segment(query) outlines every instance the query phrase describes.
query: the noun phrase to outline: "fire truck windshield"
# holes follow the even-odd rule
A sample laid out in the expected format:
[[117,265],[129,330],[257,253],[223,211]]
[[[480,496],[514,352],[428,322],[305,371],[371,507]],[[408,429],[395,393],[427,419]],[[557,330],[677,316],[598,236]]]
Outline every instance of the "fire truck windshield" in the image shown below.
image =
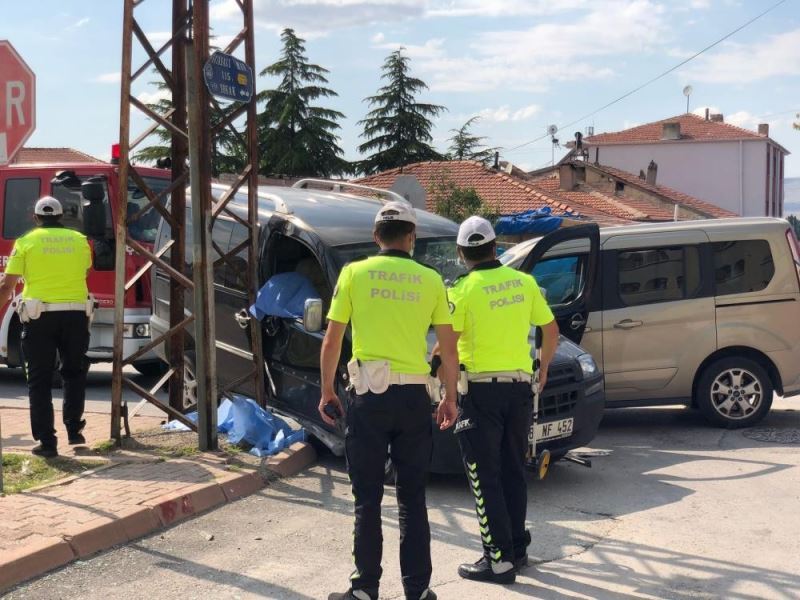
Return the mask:
[[[149,203],[146,195],[133,181],[129,181],[128,188],[128,230],[131,237],[140,242],[151,244],[155,242],[160,216],[159,212],[152,207],[135,218],[139,211]],[[170,180],[151,177],[143,177],[145,182],[155,194],[159,194],[170,185]],[[161,198],[161,205],[166,206],[169,197]]]
[[[62,182],[54,181],[52,185],[52,195],[60,201],[63,209],[63,213],[62,222],[65,227],[79,231],[83,231],[83,200],[80,185],[66,185]],[[106,237],[110,238],[113,237],[113,229],[111,211],[108,195],[108,188],[107,183],[104,183],[105,195],[103,201],[106,217],[105,221],[106,231]],[[89,177],[79,177],[80,182],[85,181]]]

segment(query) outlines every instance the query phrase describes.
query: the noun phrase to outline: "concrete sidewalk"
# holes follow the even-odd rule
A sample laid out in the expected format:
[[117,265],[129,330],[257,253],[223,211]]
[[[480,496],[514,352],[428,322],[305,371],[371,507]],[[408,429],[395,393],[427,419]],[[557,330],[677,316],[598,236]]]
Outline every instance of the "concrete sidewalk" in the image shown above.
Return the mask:
[[[58,449],[60,454],[67,457],[78,457],[88,455],[91,447],[98,442],[108,440],[110,436],[110,417],[109,413],[85,412],[84,417],[87,423],[83,433],[87,441],[85,446],[69,446],[67,440],[67,433],[62,421],[62,412],[56,409],[54,418],[59,444]],[[0,406],[0,422],[2,429],[2,447],[4,452],[29,452],[37,443],[31,436],[29,409],[4,406]],[[166,417],[136,415],[130,419],[131,432],[136,432],[155,428],[165,421]]]
[[[314,448],[302,442],[263,462],[261,469],[229,466],[230,456],[206,453],[188,459],[162,460],[146,454],[125,457],[125,462],[110,461],[107,465],[41,488],[0,498],[0,591],[77,559],[128,541],[261,489],[270,476],[288,476],[296,473],[315,461]],[[2,408],[4,451],[25,450],[35,443],[19,432],[19,424],[27,420],[27,411]],[[108,415],[87,414],[87,443],[107,438]],[[153,418],[142,418],[139,424],[153,426]],[[104,424],[102,436],[98,437],[100,421]],[[66,456],[67,445],[60,449]]]

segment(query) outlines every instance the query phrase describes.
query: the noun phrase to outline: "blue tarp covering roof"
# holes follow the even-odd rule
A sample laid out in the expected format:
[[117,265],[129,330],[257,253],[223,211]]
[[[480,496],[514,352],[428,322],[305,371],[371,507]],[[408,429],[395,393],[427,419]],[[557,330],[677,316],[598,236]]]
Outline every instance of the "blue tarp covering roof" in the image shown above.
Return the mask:
[[312,283],[307,277],[297,272],[288,272],[273,275],[258,292],[255,304],[250,307],[250,313],[258,319],[261,320],[268,315],[284,318],[301,318],[303,315],[305,300],[311,298],[317,298],[319,295]]
[[530,210],[519,213],[513,215],[503,216],[498,219],[495,225],[495,231],[499,235],[546,234],[558,229],[561,225],[564,218],[577,218],[577,215],[567,211],[559,215],[553,215],[550,207],[544,207],[537,210]]

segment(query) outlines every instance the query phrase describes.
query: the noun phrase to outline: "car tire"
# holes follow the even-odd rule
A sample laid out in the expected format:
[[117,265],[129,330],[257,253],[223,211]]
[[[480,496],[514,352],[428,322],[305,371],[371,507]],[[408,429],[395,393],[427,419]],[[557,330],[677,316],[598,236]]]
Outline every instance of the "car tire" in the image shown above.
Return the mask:
[[702,373],[696,389],[695,402],[705,417],[712,425],[732,429],[752,426],[764,418],[769,411],[773,400],[773,385],[765,368],[756,361],[743,357],[731,357],[718,360],[709,365]]
[[132,366],[141,374],[145,376],[156,377],[163,375],[167,371],[168,367],[166,364],[159,361],[148,361],[146,362],[134,362]]

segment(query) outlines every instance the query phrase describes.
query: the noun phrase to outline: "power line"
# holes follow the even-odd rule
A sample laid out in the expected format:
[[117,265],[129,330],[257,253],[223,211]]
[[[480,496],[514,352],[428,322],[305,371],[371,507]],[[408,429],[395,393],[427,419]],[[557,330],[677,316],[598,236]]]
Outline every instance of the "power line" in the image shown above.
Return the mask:
[[[729,38],[764,16],[788,0],[780,0],[767,9],[706,47],[672,67],[597,109],[569,123],[559,126],[559,130],[565,129],[590,117],[621,101],[678,69]],[[535,139],[511,148],[506,152],[512,152],[518,149],[542,140],[548,137],[549,133]]]

